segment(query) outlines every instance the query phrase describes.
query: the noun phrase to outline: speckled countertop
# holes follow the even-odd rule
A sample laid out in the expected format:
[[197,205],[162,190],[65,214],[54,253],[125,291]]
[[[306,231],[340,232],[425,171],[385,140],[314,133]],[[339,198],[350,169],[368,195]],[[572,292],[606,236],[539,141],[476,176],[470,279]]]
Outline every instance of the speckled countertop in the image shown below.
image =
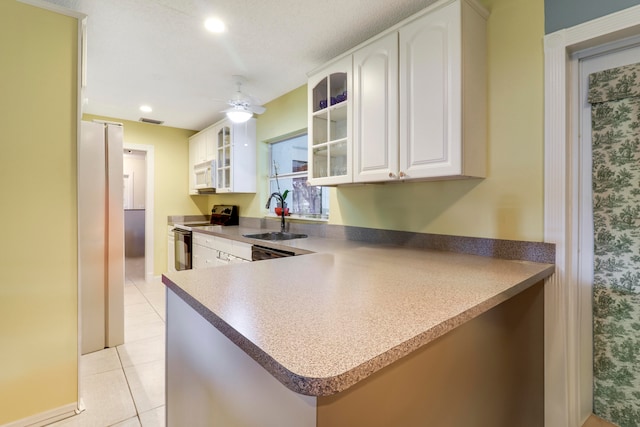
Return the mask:
[[[169,273],[163,276],[163,283],[291,390],[303,394],[321,396],[340,392],[465,322],[479,315],[552,274],[554,269],[552,264],[507,260],[471,255],[379,245],[350,241],[310,237],[275,244],[259,241],[267,246],[292,248],[303,256]],[[225,227],[208,233],[253,243],[259,242],[241,236],[259,230],[237,227]]]

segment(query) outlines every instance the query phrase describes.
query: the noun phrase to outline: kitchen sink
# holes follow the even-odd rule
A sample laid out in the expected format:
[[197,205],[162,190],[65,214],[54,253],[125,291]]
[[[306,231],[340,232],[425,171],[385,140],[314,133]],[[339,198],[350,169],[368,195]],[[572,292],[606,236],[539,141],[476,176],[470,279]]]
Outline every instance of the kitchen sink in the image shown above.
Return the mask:
[[263,233],[251,234],[247,234],[243,235],[244,237],[258,239],[263,240],[278,241],[296,239],[309,237],[305,234],[300,234],[284,232],[265,232]]

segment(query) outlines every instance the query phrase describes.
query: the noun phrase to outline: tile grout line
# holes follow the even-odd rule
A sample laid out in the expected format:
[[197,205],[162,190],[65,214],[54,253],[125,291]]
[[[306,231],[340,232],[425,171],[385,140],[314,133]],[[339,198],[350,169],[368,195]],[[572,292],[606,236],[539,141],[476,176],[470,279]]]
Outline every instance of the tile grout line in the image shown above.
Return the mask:
[[[128,377],[125,371],[118,347],[116,347],[116,351],[121,368],[131,397],[132,402],[133,402],[136,414],[136,417],[140,426],[142,426],[142,422],[140,418],[140,412],[132,391],[131,385]],[[133,279],[125,278],[130,281],[133,285],[142,295],[145,299],[146,303],[150,305],[152,309],[156,312],[155,308],[153,306],[143,293],[138,287],[136,283]],[[125,344],[127,344],[126,337],[125,338]]]
[[[117,352],[118,354],[118,358],[120,362],[123,375],[127,384],[127,388],[134,406],[136,414],[135,417],[138,421],[138,422],[142,427],[142,422],[140,418],[140,413],[134,397],[133,394],[130,383],[129,384],[129,379],[126,374],[123,367],[119,352]],[[113,426],[117,425],[123,422],[131,419],[132,418],[127,418],[127,419],[119,421],[118,423],[113,424]]]
[[[137,290],[144,297],[145,303],[151,307],[153,311],[160,319],[166,328],[166,323],[164,319],[161,315],[156,308],[147,297],[146,293],[142,291],[138,285],[138,281],[134,279],[126,277],[126,278]],[[116,347],[116,349],[119,361],[129,389],[130,394],[136,410],[136,416],[141,426],[142,426],[142,421],[140,417],[140,413],[132,392],[130,382],[129,384],[129,379],[124,371],[123,363],[119,352]],[[143,277],[141,279],[145,285],[150,283],[146,282]],[[152,408],[148,411],[152,411],[158,408]],[[125,344],[127,344],[126,339],[125,340]],[[132,369],[133,367],[136,365],[132,365]]]
[[[149,299],[146,294],[138,285],[138,281],[135,279],[129,279],[134,286],[143,297],[146,303],[151,307],[153,311],[160,319],[166,328],[166,324],[165,320],[153,304]],[[125,372],[125,378],[130,391],[136,412],[139,423],[142,425],[142,421],[140,418],[140,413],[136,404],[131,388],[129,384],[129,380]],[[142,278],[143,283],[148,285],[150,283],[143,279]],[[121,366],[123,366],[120,358],[120,354],[118,353],[119,358]],[[158,409],[156,408],[151,408],[148,412]],[[151,361],[146,363],[152,363]],[[124,373],[124,366],[123,371]]]
[[144,298],[154,311],[160,318],[166,326],[166,322],[164,318],[161,313],[160,314],[156,308],[147,297],[145,293],[140,289],[135,281],[133,281],[133,283],[137,290],[141,293]]

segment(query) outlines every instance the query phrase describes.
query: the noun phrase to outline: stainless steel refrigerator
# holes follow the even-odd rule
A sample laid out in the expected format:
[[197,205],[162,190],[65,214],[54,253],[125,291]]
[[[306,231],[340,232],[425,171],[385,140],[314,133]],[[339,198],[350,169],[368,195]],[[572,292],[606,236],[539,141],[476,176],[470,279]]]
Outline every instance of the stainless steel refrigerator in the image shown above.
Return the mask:
[[80,140],[78,151],[78,225],[80,324],[80,337],[81,355],[106,348],[124,344],[124,222],[123,199],[123,128],[119,125],[82,121]]

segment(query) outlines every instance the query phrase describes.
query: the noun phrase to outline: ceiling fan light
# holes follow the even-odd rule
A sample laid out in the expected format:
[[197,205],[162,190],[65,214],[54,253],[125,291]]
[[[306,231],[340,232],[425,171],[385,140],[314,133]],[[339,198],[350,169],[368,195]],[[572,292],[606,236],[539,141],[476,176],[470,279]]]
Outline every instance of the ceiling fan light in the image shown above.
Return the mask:
[[245,110],[239,109],[232,109],[226,112],[227,117],[233,122],[236,123],[243,123],[249,120],[253,115],[252,113]]
[[207,19],[204,24],[205,28],[209,31],[215,33],[221,33],[225,32],[226,28],[224,22],[217,18],[213,17]]

